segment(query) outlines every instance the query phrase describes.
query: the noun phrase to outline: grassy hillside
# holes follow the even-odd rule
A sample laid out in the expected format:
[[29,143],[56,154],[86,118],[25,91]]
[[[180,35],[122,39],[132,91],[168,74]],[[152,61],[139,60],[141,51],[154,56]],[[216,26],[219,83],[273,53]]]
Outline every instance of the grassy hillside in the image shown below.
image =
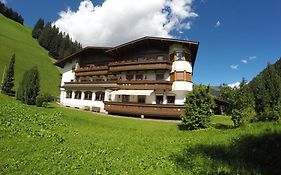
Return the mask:
[[201,174],[277,174],[281,172],[281,148],[281,130],[280,123],[256,123],[242,128],[232,129],[230,119],[222,116],[214,116],[212,122],[215,127],[197,131],[186,131],[176,123],[148,121],[123,118],[114,118],[74,109],[62,108],[54,104],[48,108],[39,108],[22,104],[6,96],[0,94],[0,174]]
[[11,20],[7,18],[0,14],[0,76],[0,81],[2,80],[2,76],[3,72],[5,66],[8,67],[9,61],[13,53],[17,54],[16,55],[15,74],[15,90],[16,90],[22,77],[24,71],[30,68],[35,65],[37,65],[39,69],[41,81],[41,87],[42,91],[47,92],[53,95],[57,96],[59,93],[59,87],[60,81],[59,70],[53,64],[53,63],[48,55],[46,50],[39,45],[36,40],[31,37],[31,29],[26,26],[23,26],[18,23]]

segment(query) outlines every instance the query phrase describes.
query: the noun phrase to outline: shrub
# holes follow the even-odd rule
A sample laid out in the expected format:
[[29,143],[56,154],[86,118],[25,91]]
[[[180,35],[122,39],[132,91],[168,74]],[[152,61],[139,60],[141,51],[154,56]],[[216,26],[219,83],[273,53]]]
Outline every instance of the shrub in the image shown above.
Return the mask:
[[210,117],[214,108],[214,99],[212,95],[210,93],[209,87],[208,87],[201,85],[199,87],[195,89],[187,95],[185,105],[185,112],[181,116],[183,122],[187,127],[187,129],[192,130],[194,129],[205,128],[207,127],[209,122],[210,122]]
[[36,98],[39,92],[40,85],[39,82],[40,81],[39,76],[39,72],[37,67],[36,66],[26,71],[24,74],[22,81],[20,83],[17,94],[17,99],[23,101],[21,102],[25,103],[29,105],[32,105],[36,103]]
[[49,101],[50,102],[54,100],[52,100],[52,96],[50,96],[50,95],[46,93],[41,93],[43,94],[39,94],[36,98],[36,106],[41,107],[47,107]]

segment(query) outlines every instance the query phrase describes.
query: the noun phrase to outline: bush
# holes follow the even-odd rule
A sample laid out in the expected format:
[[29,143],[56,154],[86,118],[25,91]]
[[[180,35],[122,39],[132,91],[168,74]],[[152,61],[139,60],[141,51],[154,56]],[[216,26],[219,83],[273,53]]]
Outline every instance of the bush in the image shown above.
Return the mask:
[[22,102],[27,104],[30,105],[34,105],[36,102],[36,98],[38,95],[40,87],[40,81],[38,68],[36,66],[26,71],[20,83],[17,93],[17,99],[22,101]]
[[266,107],[263,113],[261,113],[261,114],[258,119],[258,120],[263,121],[278,121],[280,119],[281,115],[281,108],[280,106],[276,106],[272,108]]
[[254,108],[251,108],[249,107],[243,110],[233,109],[232,112],[231,119],[233,122],[235,127],[238,127],[244,125],[246,123],[252,122],[253,121],[255,116],[256,116],[256,112],[255,112]]
[[39,94],[36,98],[36,106],[41,107],[47,107],[48,103],[49,102],[54,101],[54,99],[50,94],[46,93],[41,93],[43,94]]
[[205,128],[207,127],[210,121],[210,117],[214,108],[214,99],[212,95],[210,94],[209,87],[208,87],[201,85],[199,87],[195,89],[187,95],[185,105],[185,111],[183,115],[181,117],[183,122],[187,127],[187,129],[192,130],[194,129]]

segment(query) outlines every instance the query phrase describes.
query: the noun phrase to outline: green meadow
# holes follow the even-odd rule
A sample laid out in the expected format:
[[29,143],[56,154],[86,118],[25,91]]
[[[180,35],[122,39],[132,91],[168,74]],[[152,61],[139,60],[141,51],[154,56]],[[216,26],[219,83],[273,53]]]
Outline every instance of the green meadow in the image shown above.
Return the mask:
[[0,95],[0,174],[279,174],[281,170],[280,162],[281,148],[281,130],[280,123],[255,123],[239,128],[233,128],[230,118],[226,116],[212,116],[211,128],[194,131],[188,131],[179,123],[172,122],[150,121],[143,119],[123,118],[110,116],[69,108],[60,107],[56,104],[51,104],[46,108],[41,108],[25,105],[7,96]]
[[14,90],[16,90],[22,77],[24,72],[29,69],[33,66],[37,65],[39,69],[40,74],[41,86],[41,90],[45,92],[49,92],[52,96],[57,96],[59,95],[60,73],[58,68],[53,65],[53,60],[48,56],[48,52],[38,44],[36,40],[31,37],[31,29],[7,18],[0,14],[0,64],[0,80],[1,82],[4,69],[8,69],[9,61],[13,54],[16,54],[15,73],[15,85]]

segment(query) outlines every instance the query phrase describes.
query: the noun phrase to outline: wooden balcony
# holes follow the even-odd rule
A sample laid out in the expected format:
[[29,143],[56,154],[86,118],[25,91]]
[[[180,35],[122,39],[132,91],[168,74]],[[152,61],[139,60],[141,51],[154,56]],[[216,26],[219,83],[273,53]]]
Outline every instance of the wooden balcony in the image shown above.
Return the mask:
[[99,88],[103,89],[104,88],[109,88],[116,89],[117,87],[116,81],[84,81],[82,82],[65,82],[62,88],[68,89],[79,90],[91,90]]
[[109,68],[109,71],[114,72],[126,71],[137,70],[171,70],[172,64],[170,61],[162,60],[161,61],[157,60],[148,60],[144,61],[126,61],[116,62],[112,62],[108,64]]
[[172,83],[174,82],[162,80],[118,80],[117,83],[117,87],[120,89],[137,90],[141,90],[145,89],[149,90],[153,90],[157,89],[162,90],[168,90],[168,91],[172,90]]
[[140,115],[157,117],[161,118],[170,117],[175,118],[179,118],[181,114],[184,110],[184,106],[174,105],[168,105],[146,104],[130,103],[110,102],[104,102],[105,104],[105,110],[109,112],[109,113],[116,114],[136,115],[140,116]]

